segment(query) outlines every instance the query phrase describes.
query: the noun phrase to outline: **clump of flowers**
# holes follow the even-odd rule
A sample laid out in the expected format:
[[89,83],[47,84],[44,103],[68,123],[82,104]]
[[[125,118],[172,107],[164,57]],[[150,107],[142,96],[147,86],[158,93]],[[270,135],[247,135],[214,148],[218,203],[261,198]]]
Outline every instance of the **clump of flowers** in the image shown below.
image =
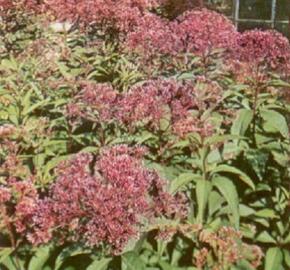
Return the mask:
[[112,119],[115,113],[118,96],[118,92],[109,84],[101,83],[100,84],[90,83],[82,83],[82,89],[78,95],[74,97],[73,102],[67,106],[67,113],[70,118],[77,118],[82,117],[89,120],[94,121],[108,121]]
[[251,30],[245,32],[240,35],[237,40],[237,50],[235,51],[235,55],[239,61],[250,63],[256,65],[261,65],[271,69],[278,69],[285,68],[290,62],[290,44],[288,39],[281,34],[276,31],[270,30],[266,31],[256,30]]
[[0,127],[0,137],[1,139],[7,137],[8,137],[13,134],[15,133],[16,129],[13,125],[9,124],[5,124],[1,126]]
[[231,21],[224,16],[216,12],[205,9],[195,10],[186,12],[177,18],[178,24],[176,31],[183,44],[183,50],[186,52],[190,52],[202,55],[206,55],[210,53],[216,49],[224,49],[228,50],[233,47],[236,43],[238,33]]
[[195,264],[198,269],[204,269],[204,267],[210,267],[210,269],[218,270],[221,269],[230,269],[230,267],[236,264],[240,261],[244,259],[250,261],[251,265],[256,269],[260,265],[263,254],[260,248],[254,245],[249,245],[242,242],[242,233],[230,227],[221,227],[217,232],[213,232],[206,230],[200,231],[199,236],[199,241],[206,246],[202,248],[195,254]]
[[128,93],[123,96],[119,103],[118,117],[120,121],[128,125],[132,125],[141,121],[152,125],[158,127],[162,118],[169,117],[172,121],[176,121],[181,118],[186,114],[188,109],[193,107],[195,103],[192,86],[174,80],[158,79],[156,80],[151,80],[135,86],[130,89]]
[[145,15],[139,20],[135,28],[127,34],[126,45],[129,49],[133,49],[147,59],[159,55],[176,56],[182,53],[192,53],[203,56],[210,54],[217,49],[221,49],[228,51],[232,49],[232,47],[236,47],[237,38],[239,34],[231,21],[224,16],[216,12],[205,9],[193,10],[186,12],[172,21],[164,19],[152,14]]
[[134,29],[127,34],[125,46],[131,50],[132,49],[138,53],[147,60],[157,55],[175,55],[179,51],[181,43],[180,44],[179,36],[172,31],[173,23],[166,19],[160,17],[156,15],[149,13],[142,17],[138,22]]
[[17,238],[15,234],[16,233],[21,235],[23,240],[24,234],[28,229],[32,219],[37,207],[38,195],[37,191],[31,180],[25,180],[21,181],[14,178],[8,178],[5,184],[0,185],[0,228],[8,234],[11,245],[15,248]]
[[120,0],[116,1],[110,0],[93,0],[89,1],[85,0],[74,0],[70,1],[62,0],[44,0],[38,1],[34,0],[22,1],[5,0],[0,2],[0,7],[4,10],[19,8],[28,11],[32,11],[38,14],[48,14],[53,20],[57,20],[62,22],[67,21],[77,23],[81,26],[86,26],[97,25],[103,28],[108,28],[112,27],[122,31],[126,31],[134,25],[142,17],[143,13],[158,6],[163,2],[158,0]]
[[[144,148],[130,148],[124,145],[103,150],[95,163],[91,154],[80,153],[71,160],[62,164],[58,169],[58,178],[51,188],[48,196],[40,205],[33,218],[34,230],[28,237],[32,243],[37,244],[48,241],[48,235],[55,236],[57,240],[80,242],[87,246],[96,247],[107,247],[112,253],[119,253],[130,239],[138,236],[142,230],[144,219],[150,220],[156,216],[163,214],[171,217],[179,213],[179,201],[164,191],[164,183],[155,172],[147,169],[142,165],[141,159],[144,154]],[[158,197],[162,195],[163,204],[158,203]],[[46,226],[46,218],[50,227]]]

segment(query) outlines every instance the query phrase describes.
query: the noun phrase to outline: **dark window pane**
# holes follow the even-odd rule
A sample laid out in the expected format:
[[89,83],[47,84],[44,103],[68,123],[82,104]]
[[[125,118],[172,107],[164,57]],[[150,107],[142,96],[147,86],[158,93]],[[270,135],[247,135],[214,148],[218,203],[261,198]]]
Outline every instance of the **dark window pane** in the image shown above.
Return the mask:
[[271,8],[272,0],[240,0],[240,15],[239,13],[240,18],[247,19],[271,19]]
[[288,20],[290,15],[290,1],[288,0],[279,0],[277,1],[276,18],[279,20]]
[[289,37],[290,39],[289,26],[286,22],[286,24],[278,23],[277,24],[276,22],[275,28],[280,32],[284,34],[284,35]]

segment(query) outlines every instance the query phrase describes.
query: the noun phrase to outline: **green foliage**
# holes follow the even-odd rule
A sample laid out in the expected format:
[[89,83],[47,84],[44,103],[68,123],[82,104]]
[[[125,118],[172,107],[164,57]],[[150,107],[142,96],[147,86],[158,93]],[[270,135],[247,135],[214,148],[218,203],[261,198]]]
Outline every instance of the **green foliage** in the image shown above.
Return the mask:
[[[200,233],[217,232],[221,227],[230,226],[240,230],[247,245],[257,245],[263,250],[265,257],[259,269],[274,270],[290,268],[289,169],[290,142],[289,137],[289,106],[279,94],[270,92],[269,88],[281,89],[290,88],[288,83],[271,76],[261,90],[254,87],[252,83],[241,84],[221,67],[219,60],[213,56],[206,67],[200,58],[186,55],[190,59],[188,63],[174,63],[160,71],[154,71],[154,75],[193,84],[199,89],[199,101],[205,106],[204,110],[191,111],[192,115],[205,123],[209,118],[214,125],[214,132],[205,136],[194,131],[183,137],[177,136],[172,130],[170,113],[161,121],[158,130],[139,122],[137,128],[129,128],[116,122],[102,123],[88,119],[72,123],[67,115],[67,105],[74,102],[84,82],[110,83],[121,93],[126,93],[130,87],[148,79],[146,68],[134,60],[134,54],[123,51],[120,45],[105,39],[75,31],[68,33],[56,33],[42,25],[36,25],[30,36],[26,33],[29,29],[25,28],[19,37],[19,31],[7,33],[4,40],[7,49],[1,57],[0,72],[0,126],[13,125],[13,133],[1,137],[0,158],[3,163],[8,157],[7,141],[13,142],[18,146],[14,153],[17,158],[16,166],[7,169],[0,168],[0,182],[4,184],[7,175],[23,179],[32,177],[37,188],[44,193],[55,178],[55,169],[60,162],[81,151],[97,154],[101,148],[118,144],[142,145],[147,147],[146,166],[155,170],[169,182],[169,192],[173,194],[185,193],[188,199],[189,211],[186,221],[164,219],[155,221],[138,241],[133,241],[123,253],[111,256],[100,250],[90,249],[65,243],[61,246],[52,244],[33,248],[18,234],[19,242],[13,246],[6,244],[0,247],[0,268],[6,270],[68,269],[107,270],[161,270],[196,270],[195,255],[203,248],[208,248],[209,244],[201,239]],[[198,85],[198,75],[204,75],[217,83],[223,94],[219,104],[212,104],[205,85]],[[250,270],[253,258],[241,248],[243,259],[236,265],[223,264],[223,269]],[[213,250],[204,269],[211,269],[219,258]],[[167,237],[162,237],[162,232],[173,232]],[[102,43],[91,47],[93,40]],[[227,110],[233,112],[232,117],[225,114]],[[2,238],[7,242],[7,232]],[[38,43],[43,38],[45,45]],[[39,46],[40,53],[34,46]]]

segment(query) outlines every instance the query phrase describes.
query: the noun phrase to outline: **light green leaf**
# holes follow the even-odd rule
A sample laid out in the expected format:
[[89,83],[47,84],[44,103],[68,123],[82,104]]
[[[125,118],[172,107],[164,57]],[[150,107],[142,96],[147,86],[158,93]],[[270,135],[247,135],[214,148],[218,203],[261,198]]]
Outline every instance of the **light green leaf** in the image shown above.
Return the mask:
[[214,173],[223,172],[235,174],[244,182],[250,187],[254,190],[255,190],[255,185],[249,176],[237,168],[229,165],[224,164],[216,167],[212,172],[212,174]]
[[0,251],[0,263],[6,259],[13,251],[13,249],[11,248],[1,248]]
[[170,190],[169,188],[170,193],[174,194],[175,193],[180,189],[188,184],[194,180],[200,178],[200,176],[196,174],[190,173],[182,173],[170,183]]
[[242,109],[237,112],[237,117],[234,121],[231,129],[231,133],[234,135],[239,135],[243,136],[247,130],[253,118],[253,111],[248,109]]
[[87,270],[106,270],[111,260],[111,258],[101,258],[103,259],[93,261],[86,269]]
[[284,256],[284,260],[287,266],[290,268],[290,251],[286,249],[284,249],[283,252]]
[[240,204],[239,207],[240,212],[240,216],[245,217],[255,214],[255,210],[251,208],[246,205],[242,204]]
[[193,267],[180,267],[171,265],[165,261],[159,261],[159,265],[161,266],[162,270],[198,270],[197,268]]
[[280,249],[281,248],[274,247],[276,248],[271,248],[267,250],[265,261],[265,270],[278,270],[283,269],[282,266],[283,255]]
[[88,250],[84,249],[80,247],[75,247],[71,246],[73,247],[68,247],[62,250],[60,254],[58,256],[55,263],[55,267],[54,270],[59,270],[62,265],[68,258],[84,254],[88,254],[91,252]]
[[209,216],[211,216],[217,211],[220,209],[225,200],[217,191],[212,191],[209,196],[208,208],[209,210]]
[[48,259],[50,255],[51,249],[51,247],[49,246],[43,246],[45,247],[41,247],[37,248],[37,249],[34,255],[30,261],[29,263],[28,270],[36,270],[43,269],[44,265]]
[[38,108],[43,106],[47,104],[48,104],[49,100],[47,99],[45,100],[43,100],[38,102],[22,111],[22,115],[26,116],[27,115],[32,112]]
[[256,216],[266,218],[278,218],[278,216],[276,215],[274,210],[270,209],[264,209],[257,211],[255,214]]
[[122,257],[122,270],[137,270],[135,269],[142,270],[146,270],[146,268],[145,264],[140,258],[138,254],[134,252],[127,252],[129,253],[125,253]]
[[275,239],[266,231],[264,231],[258,235],[256,239],[258,242],[265,243],[276,243]]
[[272,110],[261,110],[260,113],[261,116],[265,122],[263,126],[266,131],[269,132],[280,132],[280,133],[283,137],[288,138],[289,136],[289,131],[288,127],[287,122],[284,116],[276,111]]
[[234,223],[236,228],[239,229],[239,200],[236,188],[234,184],[233,184],[231,180],[225,177],[216,177],[213,181],[213,185],[216,187],[226,200],[232,213]]
[[204,142],[205,145],[210,145],[225,142],[232,140],[241,139],[245,139],[244,137],[234,134],[233,135],[229,134],[225,134],[227,135],[216,135],[206,138]]
[[197,181],[196,186],[196,195],[198,207],[197,220],[198,223],[203,223],[204,214],[207,204],[210,192],[212,188],[212,186],[210,182],[203,179],[201,179]]
[[1,263],[1,265],[4,265],[7,269],[12,270],[24,270],[24,261],[22,261],[19,257],[16,261],[16,258],[13,256],[7,256]]

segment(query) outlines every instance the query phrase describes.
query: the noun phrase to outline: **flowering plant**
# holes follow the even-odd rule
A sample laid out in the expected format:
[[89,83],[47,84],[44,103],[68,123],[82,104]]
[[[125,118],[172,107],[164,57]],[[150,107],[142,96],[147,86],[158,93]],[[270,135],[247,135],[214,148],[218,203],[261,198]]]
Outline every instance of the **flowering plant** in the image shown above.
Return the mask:
[[[231,22],[223,15],[206,9],[194,9],[184,1],[184,14],[168,14],[172,1],[123,0],[117,1],[88,0],[76,1],[12,1],[0,1],[1,21],[0,84],[0,268],[5,270],[66,269],[128,270],[132,269],[187,270],[288,269],[290,256],[289,213],[289,89],[290,45],[287,39],[275,31],[252,30],[239,33]],[[56,31],[54,24],[68,26]]]

